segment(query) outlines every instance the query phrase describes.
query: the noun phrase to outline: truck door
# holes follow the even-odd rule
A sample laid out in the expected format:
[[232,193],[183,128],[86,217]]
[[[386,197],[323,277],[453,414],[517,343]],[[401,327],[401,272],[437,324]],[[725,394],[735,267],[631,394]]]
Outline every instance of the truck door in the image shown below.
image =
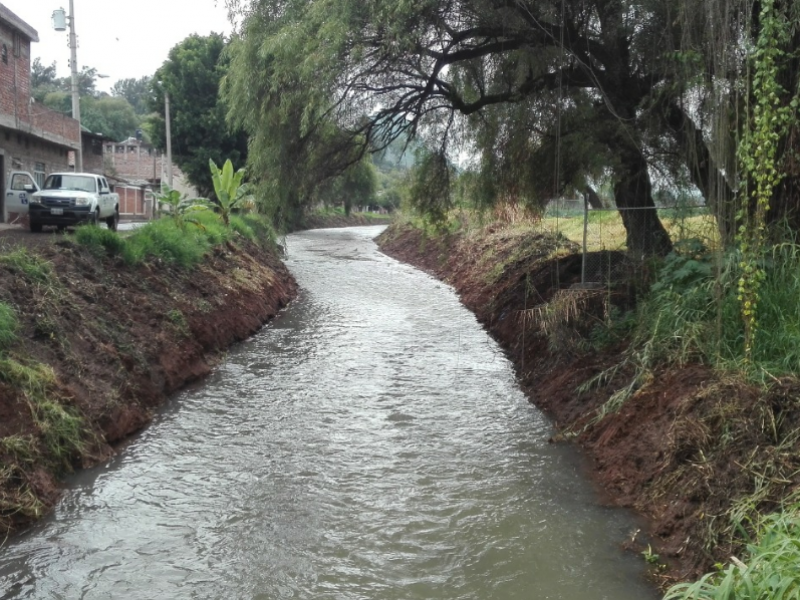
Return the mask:
[[4,218],[7,222],[9,213],[16,213],[19,215],[27,214],[31,194],[39,190],[38,186],[30,173],[18,171],[11,171],[5,195]]

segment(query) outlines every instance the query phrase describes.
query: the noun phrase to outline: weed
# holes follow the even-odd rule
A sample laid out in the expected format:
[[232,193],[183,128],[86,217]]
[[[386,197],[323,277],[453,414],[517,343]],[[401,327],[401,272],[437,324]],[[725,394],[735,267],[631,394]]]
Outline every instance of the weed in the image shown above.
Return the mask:
[[6,350],[16,339],[16,332],[18,327],[18,323],[16,313],[13,307],[0,301],[0,352]]
[[189,328],[188,323],[182,311],[178,309],[173,309],[166,314],[167,318],[180,333],[185,336],[188,336],[189,332]]
[[87,247],[96,254],[101,255],[106,253],[112,256],[124,255],[126,247],[126,240],[114,231],[97,227],[88,226],[90,227],[80,227],[76,229],[75,236],[76,241],[81,245]]
[[642,552],[642,554],[646,562],[651,565],[659,565],[660,561],[660,555],[653,552],[651,547],[652,546],[648,545],[647,549]]
[[695,583],[684,583],[673,586],[665,596],[663,600],[790,600],[800,598],[800,507],[795,506],[783,512],[763,517],[758,524],[757,541],[748,545],[746,555],[743,560],[732,557],[729,565],[704,576]]
[[31,282],[46,283],[50,283],[53,277],[52,265],[41,257],[30,253],[27,249],[20,247],[10,252],[0,255],[0,264],[21,275]]
[[0,449],[15,457],[19,461],[25,463],[29,463],[34,461],[38,454],[35,439],[31,435],[12,435],[0,439]]
[[41,433],[48,454],[53,457],[59,466],[67,466],[70,458],[84,447],[83,433],[84,425],[83,420],[73,409],[64,406],[52,398],[51,390],[55,386],[56,378],[54,371],[48,366],[34,363],[27,365],[10,358],[2,358],[0,362],[0,379],[14,387],[21,389],[25,393],[34,420]]
[[145,260],[149,256],[186,268],[197,265],[211,245],[203,235],[201,230],[193,231],[185,231],[171,219],[163,219],[149,223],[144,227],[140,228],[127,239],[129,247],[125,254],[125,260],[131,265]]

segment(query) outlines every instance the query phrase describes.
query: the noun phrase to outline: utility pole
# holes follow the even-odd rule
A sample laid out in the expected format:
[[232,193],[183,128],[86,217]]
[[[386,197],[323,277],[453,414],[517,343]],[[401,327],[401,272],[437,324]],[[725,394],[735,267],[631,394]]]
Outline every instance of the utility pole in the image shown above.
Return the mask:
[[80,107],[79,84],[77,61],[77,40],[75,30],[75,23],[74,0],[69,0],[70,13],[69,24],[70,29],[69,34],[69,42],[71,55],[72,103],[72,116],[78,123],[78,148],[76,154],[76,172],[83,172],[82,149],[82,133]]
[[167,178],[170,189],[173,189],[172,149],[171,146],[171,126],[170,107],[169,94],[165,89],[164,93],[165,97],[165,109],[166,131],[167,168]]
[[[72,103],[72,118],[78,122],[78,142],[76,152],[76,162],[75,167],[77,171],[83,171],[82,152],[82,134],[80,110],[79,80],[78,76],[77,59],[77,39],[75,29],[74,0],[69,0],[69,37]],[[53,26],[55,30],[60,32],[66,29],[64,21],[64,10],[61,8],[53,12]]]

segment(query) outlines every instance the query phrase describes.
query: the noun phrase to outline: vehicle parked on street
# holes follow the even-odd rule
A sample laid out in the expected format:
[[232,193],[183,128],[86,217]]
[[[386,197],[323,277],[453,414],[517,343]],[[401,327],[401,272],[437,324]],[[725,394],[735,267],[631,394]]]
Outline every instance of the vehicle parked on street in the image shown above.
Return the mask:
[[31,232],[40,232],[45,225],[53,225],[61,229],[83,223],[99,224],[103,220],[111,230],[116,231],[119,220],[119,196],[111,191],[106,178],[101,175],[86,173],[53,173],[47,177],[41,190],[31,195],[28,207],[29,224]]
[[22,171],[12,171],[9,175],[7,187],[2,205],[3,210],[2,221],[6,223],[17,220],[28,213],[28,208],[31,195],[40,190],[35,179],[30,173]]

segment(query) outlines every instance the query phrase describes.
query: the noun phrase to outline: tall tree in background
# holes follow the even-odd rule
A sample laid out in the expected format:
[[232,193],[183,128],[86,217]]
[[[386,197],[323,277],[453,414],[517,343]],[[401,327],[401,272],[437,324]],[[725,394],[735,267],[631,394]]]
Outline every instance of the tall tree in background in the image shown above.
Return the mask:
[[226,108],[219,96],[220,82],[227,67],[227,60],[223,55],[225,42],[221,34],[212,33],[208,36],[192,35],[173,47],[167,59],[151,79],[150,107],[157,115],[150,123],[150,133],[154,144],[161,149],[166,149],[165,104],[165,92],[169,95],[171,118],[171,131],[173,158],[199,192],[208,196],[214,192],[208,166],[210,160],[222,165],[229,158],[237,168],[243,166],[247,156],[247,137],[242,131],[231,131],[226,122]]
[[150,106],[151,88],[151,77],[146,76],[139,78],[130,78],[119,80],[112,86],[111,91],[112,96],[124,98],[133,108],[137,115],[145,115],[151,110]]

